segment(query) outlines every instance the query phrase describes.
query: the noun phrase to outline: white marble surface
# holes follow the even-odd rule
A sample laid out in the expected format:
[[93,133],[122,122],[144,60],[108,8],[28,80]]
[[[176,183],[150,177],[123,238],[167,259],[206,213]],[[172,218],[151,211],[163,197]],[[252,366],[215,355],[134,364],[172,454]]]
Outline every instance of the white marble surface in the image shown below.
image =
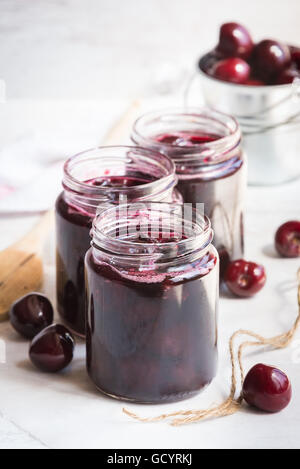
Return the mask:
[[[151,105],[154,94],[153,81],[161,79],[161,66],[190,69],[201,51],[208,49],[215,40],[217,23],[234,18],[249,24],[259,37],[265,34],[300,43],[298,24],[300,9],[299,0],[272,0],[241,2],[236,0],[205,2],[201,0],[178,1],[136,0],[87,1],[71,0],[42,1],[0,0],[0,78],[6,79],[8,103],[0,106],[0,146],[38,128],[55,138],[66,128],[64,102],[69,99],[70,112],[76,115],[76,100],[99,99],[99,124],[89,133],[82,122],[86,137],[92,145],[99,141],[113,114],[117,115],[130,97],[148,96],[147,106]],[[278,365],[288,373],[292,381],[294,393],[291,405],[279,415],[264,415],[245,409],[234,416],[175,429],[166,423],[142,424],[131,420],[122,413],[122,404],[104,397],[96,391],[86,375],[84,360],[84,343],[78,343],[74,363],[64,373],[52,376],[40,373],[33,368],[28,359],[28,344],[17,336],[8,323],[1,323],[0,328],[0,353],[6,348],[6,361],[0,356],[0,448],[267,448],[299,448],[300,412],[300,334],[288,349],[280,351],[252,351],[245,359],[246,368],[260,361]],[[295,275],[300,261],[278,259],[273,249],[273,235],[278,225],[287,219],[299,218],[299,181],[276,188],[250,188],[248,193],[246,227],[246,257],[261,262],[267,267],[268,279],[265,289],[254,299],[242,300],[222,297],[220,308],[220,363],[218,376],[210,387],[201,395],[183,403],[159,406],[129,406],[133,410],[148,416],[177,409],[202,408],[212,403],[221,401],[228,393],[230,372],[227,341],[236,328],[249,328],[266,335],[281,333],[290,327],[297,312]],[[0,249],[4,248],[28,230],[37,217],[9,217],[0,217]],[[46,283],[45,291],[54,298],[53,234],[45,246]],[[179,91],[173,98],[181,103]],[[71,122],[68,130],[72,139]],[[108,104],[114,112],[108,113]]]
[[[132,421],[122,413],[122,403],[111,400],[98,393],[90,382],[85,372],[84,345],[78,342],[74,363],[64,373],[53,376],[40,373],[32,367],[27,357],[28,344],[17,336],[8,323],[0,324],[0,338],[5,341],[7,362],[0,365],[0,447],[94,448],[155,448],[233,448],[295,448],[299,446],[300,404],[300,334],[288,349],[280,351],[252,351],[245,359],[246,369],[257,362],[273,364],[285,370],[292,380],[294,395],[291,405],[280,414],[266,415],[244,409],[234,416],[179,428],[170,427],[165,423],[143,424]],[[267,336],[283,332],[291,326],[297,311],[295,274],[299,264],[299,260],[284,260],[277,258],[272,246],[273,235],[277,226],[283,220],[299,216],[298,200],[299,182],[280,189],[253,189],[249,191],[247,218],[247,258],[261,262],[267,267],[268,281],[264,290],[255,298],[248,300],[239,300],[223,296],[220,307],[220,363],[218,376],[210,387],[199,396],[179,404],[153,406],[129,405],[131,409],[147,416],[177,409],[202,408],[221,400],[228,394],[230,373],[227,340],[236,328],[248,328]],[[53,281],[54,271],[49,253],[51,246],[47,244],[46,261],[47,280],[46,291],[53,298]],[[20,228],[26,225],[19,221]]]

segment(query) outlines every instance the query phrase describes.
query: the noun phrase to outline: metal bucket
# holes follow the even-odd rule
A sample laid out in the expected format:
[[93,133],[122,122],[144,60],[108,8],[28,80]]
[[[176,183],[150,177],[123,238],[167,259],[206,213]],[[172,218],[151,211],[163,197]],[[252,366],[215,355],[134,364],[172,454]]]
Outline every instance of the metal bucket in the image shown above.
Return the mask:
[[293,84],[270,86],[253,86],[237,85],[221,81],[211,77],[199,70],[204,98],[206,105],[217,110],[234,116],[240,124],[243,134],[243,147],[248,156],[249,164],[249,183],[253,185],[272,185],[284,183],[300,177],[300,80],[295,80]]

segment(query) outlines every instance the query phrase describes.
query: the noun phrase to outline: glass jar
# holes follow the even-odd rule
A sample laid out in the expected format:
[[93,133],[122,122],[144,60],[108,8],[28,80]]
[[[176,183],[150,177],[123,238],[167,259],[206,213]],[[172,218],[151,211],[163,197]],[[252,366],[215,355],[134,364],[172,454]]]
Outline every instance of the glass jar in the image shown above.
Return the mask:
[[63,191],[58,198],[56,204],[57,265],[57,301],[58,311],[62,319],[72,331],[82,336],[85,334],[85,298],[84,275],[84,257],[90,246],[90,231],[98,206],[104,206],[121,202],[147,200],[172,202],[174,200],[182,201],[180,194],[174,190],[177,182],[174,163],[167,157],[162,158],[160,154],[154,151],[135,147],[100,147],[77,155],[69,159],[64,166]]
[[179,179],[178,188],[182,195],[185,203],[203,203],[206,214],[211,220],[215,235],[214,242],[220,256],[221,272],[222,276],[230,260],[242,257],[244,250],[244,238],[243,217],[246,183],[246,159],[241,147],[241,134],[239,126],[235,119],[227,115],[208,109],[192,109],[186,110],[169,110],[149,113],[141,117],[135,122],[132,133],[132,139],[136,144],[156,150],[169,156],[176,163],[176,171]]
[[146,403],[155,403],[181,400],[197,393],[212,381],[216,373],[217,359],[217,323],[219,264],[217,251],[211,244],[213,234],[209,219],[195,211],[189,216],[183,213],[184,207],[175,204],[148,203],[144,204],[121,205],[104,211],[94,221],[92,232],[92,246],[86,255],[87,321],[87,369],[92,380],[100,391],[115,398]]

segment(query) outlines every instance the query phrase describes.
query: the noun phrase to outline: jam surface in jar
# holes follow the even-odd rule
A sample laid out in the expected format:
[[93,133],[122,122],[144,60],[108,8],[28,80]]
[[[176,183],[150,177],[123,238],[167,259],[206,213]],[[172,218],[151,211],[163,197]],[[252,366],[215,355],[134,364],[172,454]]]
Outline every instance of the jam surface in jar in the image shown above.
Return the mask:
[[209,134],[205,134],[201,132],[197,133],[198,132],[190,132],[186,131],[184,132],[177,132],[157,135],[153,137],[159,143],[177,146],[185,147],[189,147],[197,145],[200,145],[204,143],[208,143],[219,139],[220,137],[217,135]]
[[85,184],[90,184],[88,185],[99,187],[118,188],[133,187],[146,184],[155,181],[155,178],[150,175],[146,177],[145,174],[136,174],[133,176],[106,176],[102,177],[94,178],[85,182]]
[[217,359],[218,257],[215,249],[211,246],[197,258],[185,264],[184,260],[175,266],[170,265],[162,270],[156,265],[155,256],[156,249],[167,249],[169,244],[175,245],[185,239],[172,232],[166,236],[162,233],[155,237],[145,234],[130,238],[130,247],[134,243],[154,255],[152,264],[146,269],[139,267],[121,266],[104,259],[100,250],[92,248],[87,252],[86,265],[88,310],[87,321],[87,367],[90,377],[100,391],[117,398],[147,403],[170,402],[187,398],[197,393],[210,383],[216,374]]

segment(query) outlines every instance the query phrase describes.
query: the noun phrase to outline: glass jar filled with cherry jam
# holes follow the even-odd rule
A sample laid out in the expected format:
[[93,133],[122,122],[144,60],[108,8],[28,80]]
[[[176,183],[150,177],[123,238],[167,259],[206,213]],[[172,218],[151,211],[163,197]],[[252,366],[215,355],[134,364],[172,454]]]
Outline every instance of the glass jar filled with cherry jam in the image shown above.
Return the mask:
[[245,156],[241,148],[241,134],[239,126],[235,119],[227,115],[208,109],[192,109],[186,110],[173,110],[148,113],[137,120],[133,126],[132,138],[135,143],[159,151],[172,158],[176,165],[176,171],[179,179],[178,188],[182,195],[185,203],[204,203],[205,212],[211,220],[215,235],[214,243],[220,255],[221,269],[221,276],[230,260],[242,257],[244,248],[243,223],[244,198],[246,185],[246,165]]
[[197,393],[212,381],[216,373],[217,359],[217,322],[219,271],[218,253],[211,243],[213,235],[209,219],[193,210],[186,211],[182,205],[158,203],[121,205],[108,209],[95,218],[92,231],[92,246],[86,256],[86,282],[88,306],[87,317],[87,366],[90,377],[100,391],[115,398],[146,403],[155,403],[181,400]]
[[59,314],[64,321],[75,333],[84,336],[85,332],[85,306],[84,257],[90,246],[90,230],[99,205],[104,207],[108,204],[117,204],[121,202],[152,201],[181,201],[181,195],[174,189],[177,182],[174,163],[168,157],[163,157],[155,151],[133,147],[101,147],[77,155],[69,159],[65,164],[63,182],[64,191],[59,196],[56,203],[57,261],[57,302]]

